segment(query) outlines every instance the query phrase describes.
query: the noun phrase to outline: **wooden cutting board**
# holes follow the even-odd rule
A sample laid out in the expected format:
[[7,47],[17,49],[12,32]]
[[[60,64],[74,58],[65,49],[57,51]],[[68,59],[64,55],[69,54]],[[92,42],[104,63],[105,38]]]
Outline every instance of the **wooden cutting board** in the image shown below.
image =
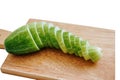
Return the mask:
[[[52,49],[48,48],[32,54],[21,56],[17,56],[10,54],[9,53],[6,59],[1,68],[1,71],[5,73],[21,76],[27,77],[35,79],[44,80],[115,80],[115,31],[106,29],[96,28],[86,26],[70,24],[62,23],[58,22],[46,21],[48,22],[52,22],[53,24],[58,26],[66,30],[71,32],[76,35],[80,36],[84,39],[90,40],[89,41],[91,45],[93,45],[101,47],[103,50],[103,56],[97,63],[93,63],[90,61],[85,61],[83,58],[77,57],[73,55],[65,54],[61,51],[60,50]],[[0,37],[4,35],[4,37],[2,38],[0,38],[3,42],[4,38],[8,36],[9,32],[6,33],[2,32],[5,34],[1,34],[2,31],[0,31]],[[43,20],[30,19],[28,22],[28,23],[36,21],[45,21]],[[2,46],[3,44],[4,43],[0,43]]]

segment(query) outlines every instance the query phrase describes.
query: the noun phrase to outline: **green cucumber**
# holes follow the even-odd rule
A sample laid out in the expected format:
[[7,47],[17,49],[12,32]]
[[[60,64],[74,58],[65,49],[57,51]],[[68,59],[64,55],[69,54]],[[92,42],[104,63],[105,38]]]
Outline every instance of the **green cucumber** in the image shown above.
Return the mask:
[[64,43],[68,52],[68,53],[72,54],[73,53],[71,44],[70,37],[70,33],[68,32],[63,32],[63,35]]
[[60,49],[59,45],[56,38],[56,31],[57,27],[52,26],[49,31],[50,39],[51,42],[54,48],[59,49]]
[[52,46],[49,36],[49,26],[50,28],[49,24],[46,23],[44,26],[44,30],[46,39],[46,44],[47,42],[48,47],[52,47]]
[[84,56],[82,54],[81,44],[82,38],[79,38],[79,41],[77,46],[78,48],[78,52],[77,52],[80,57]]
[[43,48],[49,47],[52,48],[60,49],[65,53],[71,54],[75,54],[77,56],[82,57],[86,60],[90,60],[89,59],[93,62],[97,62],[102,56],[102,50],[101,48],[90,45],[88,41],[86,40],[84,40],[80,37],[76,36],[69,32],[63,30],[58,27],[57,27],[50,23],[42,22],[34,22],[25,25],[19,28],[12,33],[5,39],[4,43],[6,51],[12,54],[18,55],[31,53],[34,52],[41,50]]
[[24,25],[26,26],[23,26],[18,29],[11,34],[6,38],[4,42],[5,48],[9,53],[16,54],[16,55],[27,54],[33,52],[40,50],[39,49],[36,44],[32,37],[28,28],[28,25]]
[[37,31],[36,26],[36,22],[30,24],[28,24],[28,27],[30,31],[35,42],[39,48],[39,49],[43,47],[43,45]]
[[56,33],[57,40],[59,45],[61,49],[64,53],[67,53],[67,51],[66,47],[64,43],[63,36],[63,31],[62,30],[58,30]]
[[70,37],[71,44],[72,50],[73,51],[69,54],[71,54],[75,53],[75,45],[74,47],[75,43],[74,45],[75,35],[71,34]]
[[79,37],[75,37],[74,44],[75,55],[78,56],[79,56],[78,52],[79,48],[79,44],[78,46],[79,42]]
[[42,23],[38,22],[36,26],[38,34],[41,40],[41,42],[42,42],[44,47],[47,47],[47,41],[45,35],[44,29],[44,25],[47,23],[43,22],[40,22]]
[[102,56],[101,52],[102,54],[102,49],[98,47],[93,46],[89,46],[89,54],[90,58],[92,61],[93,62],[97,62]]
[[82,54],[85,60],[89,60],[90,59],[89,54],[89,50],[88,52],[89,46],[89,44],[87,40],[82,40],[81,42],[81,46]]

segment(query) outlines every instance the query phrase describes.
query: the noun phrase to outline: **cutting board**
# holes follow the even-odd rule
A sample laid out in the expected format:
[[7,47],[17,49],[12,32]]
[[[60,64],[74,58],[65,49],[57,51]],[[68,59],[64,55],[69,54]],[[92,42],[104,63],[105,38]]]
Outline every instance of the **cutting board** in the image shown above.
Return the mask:
[[[96,63],[94,63],[90,61],[85,61],[84,59],[73,55],[65,54],[60,50],[47,48],[35,53],[27,55],[20,56],[16,56],[11,54],[9,54],[1,67],[1,71],[4,73],[27,77],[35,79],[44,80],[115,80],[115,31],[106,29],[90,27],[86,26],[70,24],[63,23],[51,21],[41,20],[34,19],[30,19],[28,22],[28,23],[36,21],[36,22],[43,21],[50,22],[59,27],[73,33],[74,34],[78,36],[80,36],[84,39],[88,40],[92,46],[93,45],[98,46],[102,48],[103,50],[103,57]],[[0,30],[0,42],[2,39],[2,43],[0,43],[2,46],[4,40],[10,33],[8,30],[8,32],[6,31]],[[4,47],[4,46],[1,47],[5,48]],[[5,53],[0,53],[3,54]],[[2,37],[3,36],[5,37]]]

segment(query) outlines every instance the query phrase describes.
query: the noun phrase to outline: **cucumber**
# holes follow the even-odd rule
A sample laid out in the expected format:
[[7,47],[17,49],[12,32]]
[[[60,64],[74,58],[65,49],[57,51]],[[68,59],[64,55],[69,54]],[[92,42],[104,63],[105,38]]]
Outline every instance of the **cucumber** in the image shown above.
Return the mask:
[[47,47],[58,49],[61,49],[64,53],[73,54],[77,56],[82,57],[86,60],[90,60],[89,59],[93,62],[97,62],[102,56],[102,50],[101,48],[90,45],[88,41],[81,38],[82,37],[75,36],[75,35],[60,28],[50,23],[44,22],[34,22],[25,25],[19,28],[12,33],[5,39],[4,43],[6,51],[12,54],[18,55],[31,53],[34,52],[35,52]]
[[76,45],[75,43],[75,48],[76,52],[75,50],[75,55],[78,56],[82,57],[82,53],[81,44],[81,38],[77,37],[76,37],[75,41]]
[[78,48],[79,44],[78,46],[79,42],[79,37],[75,37],[74,43],[74,47],[75,55],[78,56],[79,56],[78,52]]
[[74,45],[75,35],[71,34],[70,37],[71,44],[72,50],[73,51],[69,54],[74,54],[75,52],[74,48],[75,50],[74,46],[75,47]]
[[28,27],[35,42],[39,48],[40,50],[43,46],[43,45],[37,31],[36,26],[36,22],[33,23],[29,24],[28,23]]
[[45,35],[44,29],[44,25],[47,23],[43,22],[40,22],[42,23],[38,22],[36,26],[38,34],[40,38],[43,45],[43,47],[47,47],[47,41]]
[[90,58],[92,61],[93,62],[97,62],[102,56],[101,52],[102,54],[102,49],[98,47],[93,46],[89,46],[89,54]]
[[81,44],[82,38],[79,38],[79,41],[77,46],[78,48],[78,52],[77,52],[80,57],[84,56],[82,54]]
[[49,36],[49,26],[50,28],[49,24],[46,23],[44,26],[44,30],[46,39],[47,46],[52,48],[52,46]]
[[53,27],[53,24],[49,23],[48,26],[48,37],[50,45],[51,48],[55,48],[54,47],[51,37],[50,32],[50,28]]
[[60,47],[63,52],[66,53],[68,52],[64,43],[63,36],[63,31],[62,30],[58,30],[56,33],[57,40]]
[[88,50],[89,48],[89,44],[87,40],[82,40],[81,42],[81,46],[82,54],[85,60],[89,60],[90,59]]
[[24,25],[26,26],[23,26],[16,30],[6,38],[4,42],[5,48],[7,51],[8,52],[16,55],[27,54],[33,52],[40,50],[39,49],[36,44],[35,41],[34,41],[32,36],[28,28],[28,25]]
[[63,32],[63,35],[64,43],[68,52],[68,53],[72,54],[73,53],[71,44],[70,39],[70,33],[68,32]]
[[51,42],[54,48],[59,49],[60,49],[59,45],[57,41],[56,36],[57,27],[52,26],[49,31],[50,39]]

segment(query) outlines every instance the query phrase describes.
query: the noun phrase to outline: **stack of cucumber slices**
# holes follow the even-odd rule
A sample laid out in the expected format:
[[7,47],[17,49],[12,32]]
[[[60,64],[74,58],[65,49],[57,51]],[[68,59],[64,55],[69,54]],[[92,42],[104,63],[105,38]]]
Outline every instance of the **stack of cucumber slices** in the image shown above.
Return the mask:
[[54,24],[43,22],[31,22],[33,23],[29,23],[19,28],[9,35],[6,39],[4,43],[5,44],[5,48],[9,53],[17,55],[26,54],[38,51],[44,48],[50,47],[51,48],[60,49],[65,53],[71,54],[75,54],[77,56],[82,57],[86,60],[92,60],[93,62],[97,62],[101,57],[102,56],[102,52],[101,48],[93,46],[91,46],[87,40],[83,40],[81,37],[75,36],[75,35],[71,33],[61,29],[59,27],[52,25]]

